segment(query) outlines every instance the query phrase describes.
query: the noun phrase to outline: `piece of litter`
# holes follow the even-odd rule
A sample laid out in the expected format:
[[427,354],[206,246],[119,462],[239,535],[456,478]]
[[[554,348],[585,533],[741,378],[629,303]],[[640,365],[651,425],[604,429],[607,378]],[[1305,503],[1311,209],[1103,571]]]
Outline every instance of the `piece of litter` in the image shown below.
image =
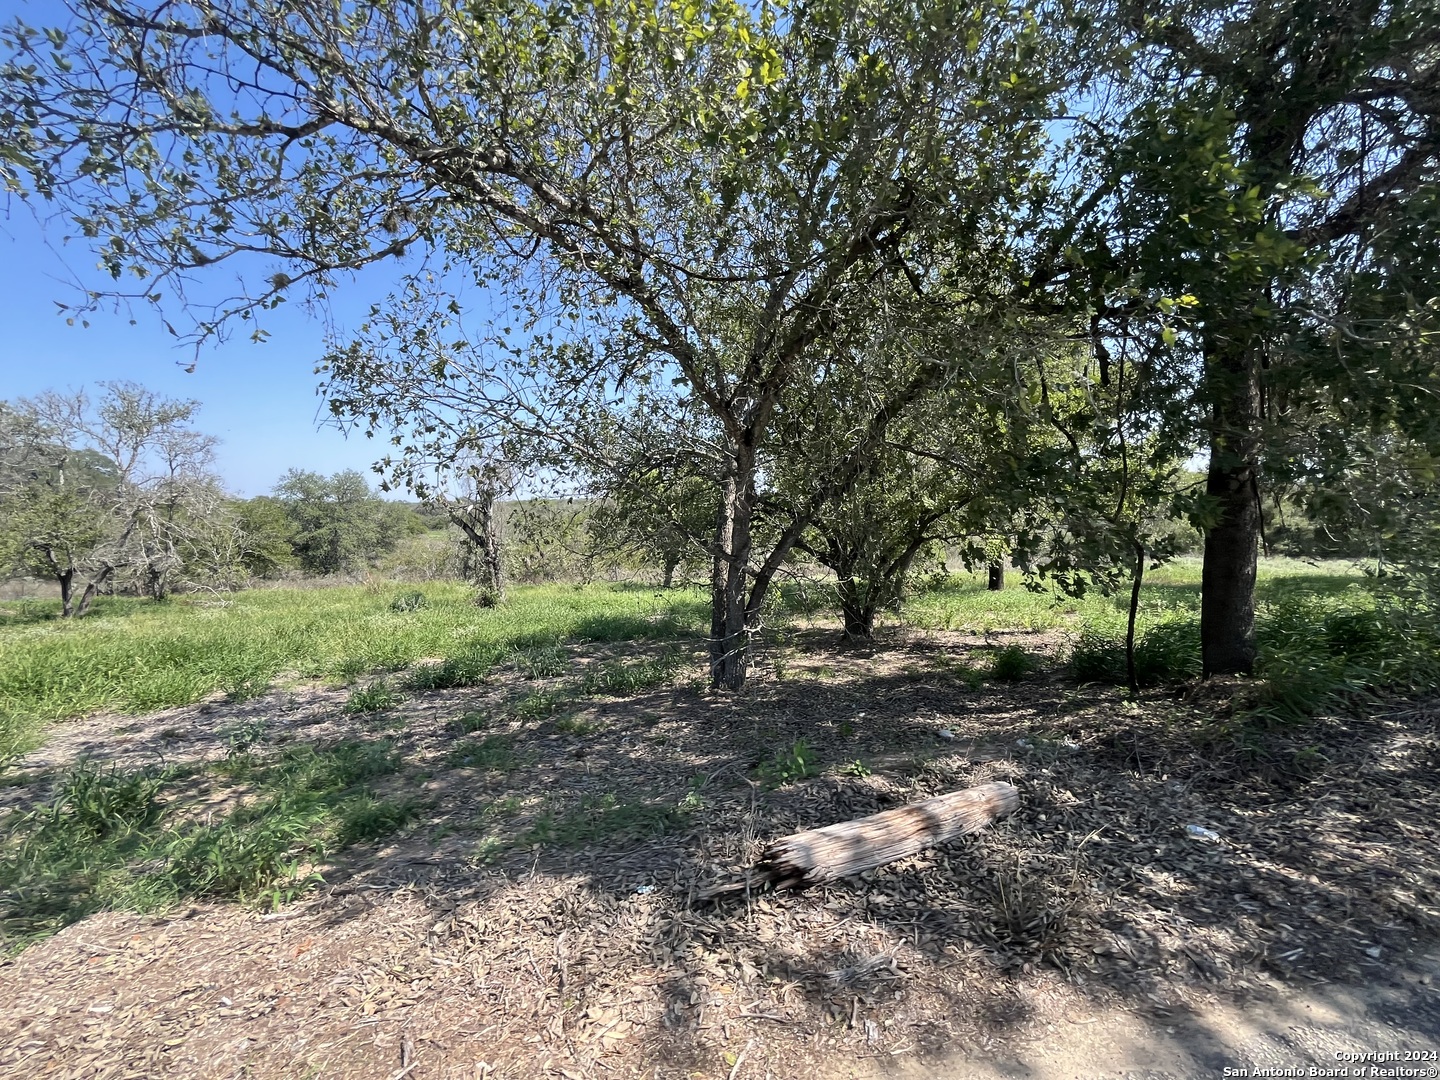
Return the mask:
[[655,885],[640,885],[634,891],[636,895],[647,895],[655,891]]
[[1016,740],[1016,746],[1024,749],[1028,749],[1032,747],[1032,743],[1031,740],[1024,738],[1020,738]]
[[1186,832],[1188,836],[1194,839],[1210,842],[1217,842],[1221,839],[1218,833],[1212,830],[1199,825],[1191,824],[1186,826]]
[[1373,959],[1379,959],[1382,953],[1382,948],[1379,946],[1373,946],[1364,950],[1367,956],[1371,957]]
[[939,738],[949,741],[955,738],[954,732],[948,728],[942,728],[937,733]]

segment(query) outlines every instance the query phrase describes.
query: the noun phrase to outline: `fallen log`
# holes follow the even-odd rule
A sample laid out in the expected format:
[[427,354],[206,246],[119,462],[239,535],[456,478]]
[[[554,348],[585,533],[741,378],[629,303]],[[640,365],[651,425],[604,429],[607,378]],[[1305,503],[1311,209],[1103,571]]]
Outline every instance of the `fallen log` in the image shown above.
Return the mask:
[[1013,812],[1018,807],[1018,792],[1006,782],[995,782],[939,796],[859,819],[793,834],[775,841],[763,852],[748,886],[799,889],[863,872],[978,830]]

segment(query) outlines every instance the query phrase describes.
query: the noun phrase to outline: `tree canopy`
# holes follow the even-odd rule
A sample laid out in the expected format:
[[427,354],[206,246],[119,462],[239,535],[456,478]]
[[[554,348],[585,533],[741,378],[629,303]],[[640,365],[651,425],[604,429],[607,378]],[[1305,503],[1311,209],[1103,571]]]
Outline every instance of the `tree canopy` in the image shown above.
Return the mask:
[[[500,0],[347,6],[232,0],[148,6],[135,0],[73,0],[65,28],[6,27],[0,82],[0,175],[9,191],[54,205],[97,251],[115,283],[76,302],[77,319],[115,293],[157,308],[177,336],[199,343],[246,323],[263,339],[265,311],[293,298],[323,302],[352,270],[395,259],[402,280],[362,325],[336,338],[321,367],[335,420],[391,437],[388,478],[413,485],[470,460],[504,461],[531,484],[704,483],[713,497],[711,671],[715,684],[738,688],[765,594],[792,550],[849,532],[874,563],[874,518],[916,505],[977,506],[1001,490],[1015,546],[1031,565],[1112,582],[1164,551],[1156,518],[1185,514],[1207,533],[1202,632],[1207,673],[1247,671],[1252,662],[1255,563],[1263,494],[1274,484],[1335,490],[1364,460],[1413,461],[1436,450],[1435,277],[1440,271],[1440,18],[1432,6],[1353,0],[1324,8],[1302,0],[1091,5],[819,0],[746,6],[727,0]],[[479,327],[455,294],[457,281],[506,301],[515,317]],[[1177,486],[1178,468],[1198,450],[1209,454],[1204,492]],[[219,265],[241,286],[227,299],[190,291]],[[1413,506],[1430,490],[1410,472]]]

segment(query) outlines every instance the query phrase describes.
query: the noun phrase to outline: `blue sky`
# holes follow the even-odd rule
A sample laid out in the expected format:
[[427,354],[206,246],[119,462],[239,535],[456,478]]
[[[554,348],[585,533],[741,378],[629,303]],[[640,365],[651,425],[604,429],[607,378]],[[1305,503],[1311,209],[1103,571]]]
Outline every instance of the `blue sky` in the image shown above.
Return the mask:
[[[272,336],[264,345],[252,344],[239,324],[228,343],[203,349],[193,375],[182,369],[195,356],[191,348],[179,348],[152,311],[125,312],[103,312],[89,317],[89,329],[68,325],[55,302],[74,302],[76,278],[101,290],[112,282],[95,270],[96,258],[79,240],[62,246],[63,228],[42,228],[33,209],[19,200],[0,198],[0,399],[23,397],[48,389],[91,388],[100,380],[129,379],[168,396],[201,401],[197,427],[220,438],[218,469],[233,492],[247,496],[267,493],[286,469],[297,467],[328,473],[351,467],[366,472],[385,447],[376,441],[318,426],[323,417],[313,368],[323,352],[323,327],[297,308],[269,313],[264,324]],[[397,266],[380,267],[337,291],[334,315],[342,325],[356,326],[372,302],[381,301],[398,275]],[[65,24],[70,17],[55,0],[0,0],[0,22],[18,17],[31,26]],[[182,330],[182,320],[167,312]]]
[[[61,229],[42,229],[29,206],[13,199],[0,216],[0,400],[28,396],[43,390],[91,387],[100,380],[129,379],[172,397],[201,401],[197,427],[220,438],[218,469],[233,492],[247,496],[267,493],[287,468],[298,467],[328,473],[351,467],[365,471],[384,450],[378,442],[317,425],[323,418],[313,367],[324,351],[322,325],[297,309],[272,312],[264,324],[273,336],[263,345],[252,344],[240,328],[226,344],[203,348],[194,374],[183,371],[195,352],[179,347],[150,310],[136,310],[134,327],[129,313],[107,310],[89,317],[90,327],[68,326],[56,302],[73,302],[75,276],[102,289],[109,278],[94,271],[96,259],[80,241],[61,247]],[[343,324],[356,325],[370,304],[384,298],[394,267],[345,286],[337,294],[336,314]]]

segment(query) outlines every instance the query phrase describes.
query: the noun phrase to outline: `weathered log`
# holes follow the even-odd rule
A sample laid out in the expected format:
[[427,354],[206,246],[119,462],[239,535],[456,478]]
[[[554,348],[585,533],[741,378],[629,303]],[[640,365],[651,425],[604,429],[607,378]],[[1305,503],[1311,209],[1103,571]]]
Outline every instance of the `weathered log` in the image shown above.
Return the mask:
[[860,873],[963,835],[970,834],[1013,812],[1018,807],[1018,792],[1006,782],[995,782],[939,796],[859,819],[796,833],[773,842],[762,854],[750,885],[798,889]]

